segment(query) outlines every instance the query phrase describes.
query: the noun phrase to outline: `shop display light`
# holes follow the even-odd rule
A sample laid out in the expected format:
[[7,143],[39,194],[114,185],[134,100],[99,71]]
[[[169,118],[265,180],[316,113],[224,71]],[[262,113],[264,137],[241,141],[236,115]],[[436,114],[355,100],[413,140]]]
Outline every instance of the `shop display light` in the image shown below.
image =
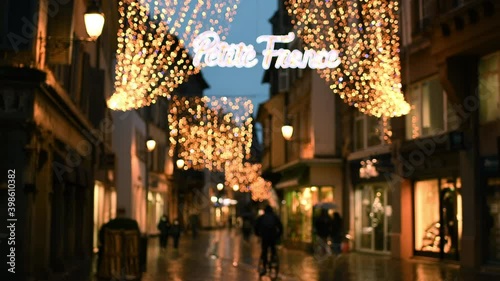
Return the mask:
[[359,170],[359,177],[369,179],[367,178],[377,177],[379,174],[375,166],[376,162],[377,164],[377,159],[373,159],[369,160],[363,161],[360,162],[361,166]]

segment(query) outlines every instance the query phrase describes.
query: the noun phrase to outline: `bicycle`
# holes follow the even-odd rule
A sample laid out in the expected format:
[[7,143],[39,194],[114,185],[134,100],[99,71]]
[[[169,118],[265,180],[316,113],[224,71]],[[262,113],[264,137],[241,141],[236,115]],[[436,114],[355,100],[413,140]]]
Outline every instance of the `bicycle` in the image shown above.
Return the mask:
[[268,275],[271,280],[276,280],[278,279],[279,271],[279,259],[277,254],[273,257],[270,252],[268,255],[272,256],[271,257],[268,262],[267,267],[264,274],[263,265],[263,260],[261,259],[259,260],[259,264],[258,268],[259,272],[259,277],[262,279],[263,276]]

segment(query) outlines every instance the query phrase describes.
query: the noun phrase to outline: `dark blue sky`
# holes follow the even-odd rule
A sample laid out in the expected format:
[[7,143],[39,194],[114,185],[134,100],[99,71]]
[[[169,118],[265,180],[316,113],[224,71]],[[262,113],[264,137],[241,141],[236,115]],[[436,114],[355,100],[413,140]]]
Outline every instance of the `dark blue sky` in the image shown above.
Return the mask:
[[[259,63],[252,68],[235,68],[207,67],[202,70],[204,76],[210,87],[204,94],[208,96],[243,96],[252,99],[254,106],[254,116],[258,108],[258,104],[268,99],[269,93],[269,88],[268,84],[261,84],[264,71],[261,65],[261,57],[258,56]],[[258,36],[272,33],[271,25],[268,21],[277,9],[277,0],[241,0],[238,10],[230,29],[226,42],[231,43],[236,43],[243,42],[246,44],[252,44],[258,52],[265,48],[264,44],[257,44],[256,39]]]

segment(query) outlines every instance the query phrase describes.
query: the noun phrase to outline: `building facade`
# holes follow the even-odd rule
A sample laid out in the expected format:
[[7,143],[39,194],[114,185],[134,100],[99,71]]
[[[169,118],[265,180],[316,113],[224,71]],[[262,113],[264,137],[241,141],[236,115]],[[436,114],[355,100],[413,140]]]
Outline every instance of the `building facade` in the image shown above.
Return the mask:
[[[260,106],[258,118],[264,129],[264,156],[262,161],[265,176],[274,183],[274,187],[292,191],[282,193],[284,205],[304,202],[312,206],[319,200],[309,195],[314,184],[310,173],[308,181],[296,178],[303,173],[297,166],[306,159],[320,155],[319,151],[311,150],[303,142],[287,143],[281,138],[280,127],[291,120],[297,139],[328,140],[331,150],[329,155],[341,159],[339,181],[334,183],[334,201],[341,197],[341,209],[346,220],[345,230],[354,240],[354,250],[386,254],[398,258],[428,257],[437,262],[444,261],[458,262],[465,269],[486,270],[499,264],[499,245],[496,241],[499,231],[499,128],[500,85],[499,76],[499,2],[469,0],[453,1],[402,0],[400,12],[402,79],[405,98],[411,105],[411,113],[402,117],[385,120],[360,114],[358,110],[332,98],[332,102],[314,103],[314,85],[319,85],[308,70],[300,70],[301,74],[291,74],[292,80],[281,70],[269,70],[266,74],[266,81],[271,83],[271,95],[269,100]],[[272,21],[278,34],[285,34],[291,27],[283,29],[286,16],[280,0],[279,9]],[[339,129],[329,132],[335,136],[319,138],[314,129],[325,124]],[[284,206],[282,214],[285,221],[290,221],[290,207]],[[316,119],[316,112],[337,113]],[[343,195],[337,194],[336,185],[344,186]],[[286,175],[286,170],[295,169],[290,177]],[[326,89],[321,95],[333,96]],[[296,187],[307,187],[311,183],[309,191]],[[288,224],[287,235],[293,232]],[[307,107],[313,114],[306,113]],[[301,47],[287,46],[292,49]]]
[[[168,153],[170,145],[169,136],[170,128],[168,122],[168,116],[170,108],[170,102],[167,98],[159,97],[156,103],[144,108],[123,112],[117,111],[113,112],[114,128],[113,148],[116,153],[116,166],[117,208],[125,209],[126,215],[138,221],[141,231],[150,235],[158,234],[157,225],[161,216],[166,213],[170,220],[184,217],[183,203],[185,191],[181,182],[186,183],[190,171],[185,171],[176,167],[176,157],[169,157]],[[179,86],[173,94],[179,96],[201,96],[203,92],[208,86],[201,73],[189,78],[187,82]],[[151,151],[147,150],[146,142],[149,138],[155,140],[157,146]]]
[[356,250],[365,252],[390,253],[391,249],[392,217],[392,187],[389,183],[387,175],[394,171],[391,154],[392,150],[392,143],[384,137],[389,128],[389,124],[378,118],[359,113],[357,109],[343,104],[341,111],[341,121],[338,125],[342,127],[343,145],[343,156],[346,161],[344,172],[346,180],[346,192],[350,195],[345,197],[348,207],[345,214],[346,222],[346,233],[351,234]]
[[397,180],[393,178],[394,200],[398,207],[392,209],[399,217],[393,225],[393,255],[397,257],[430,256],[440,260],[456,260],[465,268],[479,269],[498,262],[498,249],[495,238],[499,228],[497,206],[499,134],[498,102],[500,94],[498,70],[498,36],[500,4],[495,1],[402,1],[403,52],[402,57],[406,99],[412,104],[412,111],[403,120],[399,120],[399,129],[395,136],[399,140],[393,158],[397,171]]
[[[282,199],[281,214],[284,225],[285,240],[288,245],[301,248],[309,248],[315,239],[313,225],[313,220],[320,212],[320,206],[327,203],[331,205],[330,214],[337,210],[342,216],[343,210],[343,195],[344,183],[343,170],[344,162],[341,156],[341,145],[340,130],[335,124],[340,121],[339,116],[340,100],[337,96],[330,94],[328,86],[313,69],[275,69],[271,68],[265,75],[265,82],[271,83],[271,93],[268,101],[260,105],[257,119],[264,129],[263,140],[263,177],[272,182]],[[290,20],[286,13],[283,1],[279,1],[278,10],[271,20],[274,34],[285,34],[291,29]],[[285,140],[280,129],[285,124],[293,126],[293,137],[289,140]],[[291,49],[302,49],[300,40],[297,39],[285,47]]]
[[[4,266],[15,267],[16,276],[8,280],[58,280],[64,276],[72,280],[90,273],[92,255],[94,220],[94,188],[98,183],[110,193],[113,188],[113,161],[105,161],[113,156],[109,143],[109,129],[112,123],[107,116],[105,100],[114,79],[112,66],[117,28],[117,1],[106,1],[102,7],[106,20],[102,35],[97,41],[91,42],[79,40],[87,37],[83,17],[87,7],[84,1],[2,1],[0,11],[0,31],[2,38],[0,45],[0,100],[1,168],[12,173],[10,187],[6,177],[2,177],[1,188],[1,202],[16,202],[11,217],[15,219],[15,244],[9,244],[15,255],[14,264]],[[8,244],[6,239],[11,234],[2,235],[1,248],[6,253]],[[3,212],[2,219],[7,222],[7,212]]]

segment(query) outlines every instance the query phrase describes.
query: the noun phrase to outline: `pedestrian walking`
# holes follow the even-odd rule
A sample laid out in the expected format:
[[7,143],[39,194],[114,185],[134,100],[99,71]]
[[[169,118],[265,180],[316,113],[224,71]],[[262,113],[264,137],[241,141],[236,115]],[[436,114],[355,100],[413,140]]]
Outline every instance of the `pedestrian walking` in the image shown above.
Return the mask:
[[331,234],[333,245],[333,249],[335,254],[340,254],[341,252],[341,245],[343,238],[343,222],[342,218],[338,212],[334,212],[333,217],[331,230]]
[[167,216],[164,214],[161,218],[157,226],[157,227],[160,232],[160,237],[159,235],[160,241],[160,246],[161,250],[165,251],[167,247],[168,242],[168,238],[171,225]]
[[199,215],[197,214],[191,214],[189,218],[190,225],[191,227],[192,235],[193,239],[196,239],[198,235],[199,224]]
[[176,217],[173,222],[170,229],[170,234],[172,235],[174,242],[174,249],[178,249],[179,241],[181,232],[181,228],[179,220]]
[[317,236],[316,247],[318,251],[316,254],[322,255],[326,254],[330,254],[330,248],[328,244],[328,237],[330,237],[332,233],[332,225],[333,221],[329,214],[327,209],[321,209],[321,213],[314,221],[314,229]]
[[260,276],[266,275],[268,260],[268,250],[271,249],[271,262],[276,262],[277,260],[276,245],[281,236],[283,232],[283,227],[282,223],[280,219],[274,212],[271,206],[267,205],[265,208],[264,214],[259,217],[258,218],[255,225],[255,234],[260,237],[261,247],[261,254],[260,258],[262,262],[262,267],[259,272]]

